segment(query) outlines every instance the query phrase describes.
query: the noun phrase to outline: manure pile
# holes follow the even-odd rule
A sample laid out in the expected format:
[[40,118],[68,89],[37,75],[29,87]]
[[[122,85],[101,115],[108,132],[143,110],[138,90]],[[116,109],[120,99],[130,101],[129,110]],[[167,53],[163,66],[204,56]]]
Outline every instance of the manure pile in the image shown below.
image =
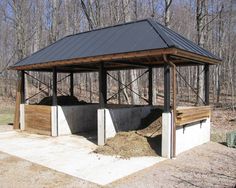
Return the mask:
[[[161,148],[161,131],[162,123],[161,116],[156,116],[157,110],[155,113],[148,117],[149,120],[154,118],[154,115],[156,119],[149,124],[146,128],[134,131],[124,132],[118,132],[115,137],[108,139],[105,145],[104,146],[100,146],[93,152],[105,155],[112,155],[123,158],[137,157],[144,156],[160,156]],[[158,112],[160,114],[161,114],[159,110]]]

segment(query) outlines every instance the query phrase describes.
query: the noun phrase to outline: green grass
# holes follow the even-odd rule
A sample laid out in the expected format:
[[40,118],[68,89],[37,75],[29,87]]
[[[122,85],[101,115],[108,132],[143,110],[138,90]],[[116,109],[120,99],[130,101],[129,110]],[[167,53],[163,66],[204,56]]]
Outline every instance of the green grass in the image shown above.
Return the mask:
[[13,113],[9,114],[0,114],[0,125],[6,125],[10,123],[13,123],[13,119],[14,117]]
[[6,125],[10,123],[13,123],[14,117],[14,108],[10,106],[7,107],[3,108],[5,107],[0,108],[0,125]]

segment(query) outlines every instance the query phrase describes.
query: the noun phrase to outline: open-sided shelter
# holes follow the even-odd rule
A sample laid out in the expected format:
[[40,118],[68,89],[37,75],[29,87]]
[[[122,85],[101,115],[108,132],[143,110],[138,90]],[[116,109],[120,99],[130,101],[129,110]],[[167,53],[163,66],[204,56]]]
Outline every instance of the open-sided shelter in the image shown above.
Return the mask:
[[[77,130],[76,123],[71,122],[73,126],[68,124],[63,118],[67,113],[69,122],[73,115],[78,117],[88,126],[92,122],[85,118],[87,113],[95,112],[98,135],[98,144],[104,144],[106,140],[109,136],[114,136],[120,123],[128,129],[136,128],[130,122],[118,120],[121,118],[125,120],[130,118],[132,119],[145,117],[150,111],[154,107],[152,101],[152,69],[155,67],[163,67],[164,75],[164,104],[162,118],[162,155],[166,157],[173,157],[177,154],[196,145],[209,141],[210,133],[210,111],[209,107],[199,107],[177,108],[176,103],[176,67],[181,66],[204,65],[205,91],[205,96],[204,103],[209,106],[209,65],[213,65],[218,64],[221,60],[211,53],[166,27],[151,19],[137,21],[113,26],[80,33],[68,36],[36,52],[15,64],[11,69],[21,72],[21,96],[20,119],[20,128],[24,130],[31,126],[29,121],[33,117],[35,123],[39,113],[43,113],[44,117],[39,120],[40,124],[33,124],[36,130],[38,125],[42,130],[47,125],[41,125],[46,118],[48,122],[47,128],[50,130],[50,135],[57,136],[67,132],[68,128]],[[149,86],[149,105],[140,107],[137,111],[136,107],[120,108],[113,111],[107,104],[107,72],[113,70],[136,69],[138,68],[147,69]],[[94,106],[89,105],[81,106],[79,110],[72,110],[61,107],[57,105],[57,74],[58,72],[71,73],[71,95],[73,95],[73,73],[90,72],[99,72],[99,104]],[[53,72],[53,85],[52,106],[25,105],[25,98],[24,79],[25,71]],[[171,82],[173,90],[173,101],[171,105]]]

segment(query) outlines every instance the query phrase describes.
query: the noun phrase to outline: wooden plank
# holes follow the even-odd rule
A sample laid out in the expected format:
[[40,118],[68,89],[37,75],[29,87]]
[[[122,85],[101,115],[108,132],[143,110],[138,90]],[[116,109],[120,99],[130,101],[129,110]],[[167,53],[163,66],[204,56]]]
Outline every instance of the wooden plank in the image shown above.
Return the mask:
[[20,104],[21,96],[20,91],[21,87],[21,83],[20,78],[17,82],[17,86],[16,99],[15,109],[14,120],[13,129],[20,129]]
[[201,107],[179,107],[177,110],[177,114],[176,125],[179,126],[186,124],[195,122],[206,119],[207,118],[211,116],[211,108],[208,106],[203,106]]
[[208,116],[210,112],[208,109],[207,111],[205,110],[201,111],[192,111],[184,113],[177,113],[177,118],[180,119],[187,116],[189,116],[187,117],[197,115],[200,114],[204,114],[202,115],[207,114]]
[[26,131],[28,131],[38,133],[40,134],[51,135],[51,106],[37,105],[25,105],[25,127]]

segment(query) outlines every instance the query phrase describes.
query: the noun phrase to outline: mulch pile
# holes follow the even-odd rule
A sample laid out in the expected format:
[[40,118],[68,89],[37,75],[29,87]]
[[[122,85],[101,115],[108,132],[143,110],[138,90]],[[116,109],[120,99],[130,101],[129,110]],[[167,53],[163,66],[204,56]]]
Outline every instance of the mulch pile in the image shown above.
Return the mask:
[[108,139],[105,145],[104,146],[100,146],[93,152],[105,155],[114,155],[123,158],[137,157],[144,156],[160,156],[161,148],[161,130],[162,124],[161,115],[162,111],[158,110],[155,110],[148,118],[146,122],[149,122],[150,124],[144,128],[136,131],[122,132],[118,132],[115,137]]

